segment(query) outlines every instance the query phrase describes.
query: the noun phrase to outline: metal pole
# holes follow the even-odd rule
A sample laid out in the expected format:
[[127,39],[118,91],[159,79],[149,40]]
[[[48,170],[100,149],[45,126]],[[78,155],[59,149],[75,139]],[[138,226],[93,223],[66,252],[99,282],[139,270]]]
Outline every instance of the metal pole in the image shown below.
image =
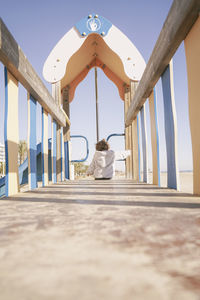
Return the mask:
[[97,67],[95,67],[95,86],[96,102],[96,128],[97,142],[99,141],[99,127],[98,112],[98,92],[97,77]]

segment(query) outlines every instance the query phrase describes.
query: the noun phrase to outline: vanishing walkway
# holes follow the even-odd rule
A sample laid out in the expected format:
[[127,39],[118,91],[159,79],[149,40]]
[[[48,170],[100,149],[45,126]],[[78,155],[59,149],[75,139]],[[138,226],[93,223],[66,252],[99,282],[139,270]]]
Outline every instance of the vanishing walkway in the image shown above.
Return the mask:
[[199,299],[200,291],[200,205],[199,198],[167,189],[145,184],[133,184],[130,180],[118,181],[77,181],[52,185],[5,199],[0,199],[0,294],[2,300],[24,299],[51,300],[70,299],[93,300],[172,299]]

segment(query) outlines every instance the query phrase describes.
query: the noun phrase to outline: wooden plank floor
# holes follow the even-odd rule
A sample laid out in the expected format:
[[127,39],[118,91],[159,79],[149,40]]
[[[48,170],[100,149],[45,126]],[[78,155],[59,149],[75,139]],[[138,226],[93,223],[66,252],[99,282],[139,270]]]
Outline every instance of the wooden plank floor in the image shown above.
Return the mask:
[[30,192],[22,193],[16,196],[0,200],[0,300],[41,300],[69,300],[103,300],[164,299],[199,300],[200,290],[200,198],[151,185],[133,183],[132,181],[118,180],[120,181],[75,181],[53,185]]

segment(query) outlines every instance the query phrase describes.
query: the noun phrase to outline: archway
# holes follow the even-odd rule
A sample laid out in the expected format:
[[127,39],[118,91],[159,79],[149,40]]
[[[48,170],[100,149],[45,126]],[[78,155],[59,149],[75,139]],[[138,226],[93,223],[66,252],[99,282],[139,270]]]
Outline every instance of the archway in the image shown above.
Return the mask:
[[[70,115],[70,102],[73,100],[76,88],[81,81],[85,78],[90,70],[95,67],[100,67],[107,77],[117,86],[120,97],[124,102],[124,113],[126,114],[132,97],[136,88],[137,83],[140,79],[145,68],[145,64],[144,60],[139,52],[132,42],[116,27],[108,20],[98,15],[92,14],[82,19],[70,30],[63,37],[56,45],[48,57],[44,65],[43,72],[44,78],[52,84],[52,93],[57,102],[62,106],[69,117]],[[69,158],[68,143],[70,139],[70,129],[67,125],[63,130],[64,137],[65,165],[65,175],[69,179]],[[129,127],[125,131],[126,149],[132,149],[129,139],[130,133]],[[127,164],[128,169],[127,173],[129,178],[132,177],[132,171],[133,158],[129,158]],[[61,128],[57,128],[58,133]],[[61,134],[57,134],[58,139]]]

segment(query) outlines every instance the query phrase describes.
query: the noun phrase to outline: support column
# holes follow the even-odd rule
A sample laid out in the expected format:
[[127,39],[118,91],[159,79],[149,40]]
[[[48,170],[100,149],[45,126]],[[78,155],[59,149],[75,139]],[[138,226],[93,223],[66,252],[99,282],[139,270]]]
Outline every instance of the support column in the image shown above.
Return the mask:
[[48,180],[48,114],[44,109],[42,106],[42,186],[44,186],[48,185],[49,181]]
[[156,96],[156,92],[155,87],[149,98],[150,121],[151,123],[151,135],[152,155],[152,166],[153,180],[153,184],[155,185],[159,185],[160,187],[160,163],[159,144],[159,140],[158,125],[157,106]]
[[[56,135],[56,140],[57,144],[56,149],[56,167],[57,181],[59,182],[62,180],[61,175],[61,139],[61,128],[59,124],[57,124]],[[61,83],[60,81],[53,84],[52,85],[52,95],[56,102],[61,106]]]
[[61,129],[60,125],[57,124],[56,137],[57,144],[56,151],[57,156],[56,157],[56,165],[57,181],[60,182],[61,180]]
[[141,160],[140,145],[140,111],[137,115],[137,128],[138,144],[138,169],[139,181],[141,181]]
[[37,143],[36,124],[36,109],[37,103],[35,99],[28,92],[27,96],[28,104],[28,175],[29,189],[31,190],[35,188],[37,188]]
[[189,114],[191,135],[192,146],[193,160],[193,193],[200,196],[200,89],[199,85],[200,85],[199,79],[200,61],[200,55],[199,57],[200,49],[200,16],[197,20],[191,30],[187,36],[184,42],[185,46],[186,60],[187,65],[188,87]]
[[163,94],[164,106],[165,128],[166,147],[167,153],[167,169],[168,187],[179,190],[179,179],[178,162],[177,139],[177,124],[176,117],[175,100],[174,96],[173,75],[173,67],[172,60],[162,75],[162,84]]
[[147,183],[149,182],[148,177],[148,158],[147,141],[146,123],[146,111],[145,107],[146,105],[144,102],[144,104],[141,110],[140,109],[141,117],[141,125],[142,137],[142,141],[143,159],[143,181]]
[[61,181],[64,181],[65,179],[65,170],[64,155],[64,141],[63,130],[63,126],[61,129]]
[[18,108],[18,82],[10,72],[9,72],[5,66],[4,73],[5,71],[5,108],[4,131],[5,149],[6,171],[6,181],[5,192],[6,196],[10,196],[15,194],[19,192],[19,186],[18,163],[18,147],[19,141]]
[[52,164],[52,182],[55,183],[57,182],[56,173],[56,131],[57,125],[56,121],[55,121],[52,116],[52,141],[51,148]]
[[[132,129],[131,125],[127,127],[125,127],[125,149],[128,150],[132,150]],[[130,105],[130,86],[129,88],[126,84],[125,87],[124,94],[125,92],[124,101],[124,119],[126,119],[126,115],[129,107]],[[126,178],[131,179],[132,179],[132,155],[126,158]]]
[[[138,118],[134,119],[131,126],[132,130],[132,147],[131,145],[132,151],[132,164],[133,180],[138,181],[139,181],[139,162],[138,149],[139,146],[138,141],[138,132],[137,119]],[[131,96],[131,101],[133,101],[134,96],[138,83],[132,81],[131,84],[130,88]]]
[[[65,177],[66,179],[70,179],[70,127],[67,123],[66,127],[63,128],[64,146],[65,168]],[[62,94],[63,104],[63,108],[68,117],[70,118],[70,112],[69,95],[69,88],[67,85],[67,87],[63,89]]]

